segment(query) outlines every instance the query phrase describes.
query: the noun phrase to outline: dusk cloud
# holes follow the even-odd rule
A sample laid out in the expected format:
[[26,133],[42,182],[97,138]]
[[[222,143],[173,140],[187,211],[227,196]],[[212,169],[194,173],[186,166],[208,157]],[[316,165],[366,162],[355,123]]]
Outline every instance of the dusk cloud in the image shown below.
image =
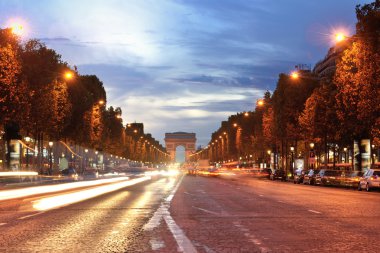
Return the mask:
[[[252,1],[240,0],[167,0],[163,1],[153,0],[132,1],[118,0],[88,0],[76,1],[64,0],[16,1],[0,0],[0,15],[4,20],[17,17],[25,21],[29,38],[38,38],[59,53],[69,64],[77,66],[81,74],[95,74],[103,81],[108,97],[108,105],[122,107],[124,122],[144,122],[146,131],[162,142],[165,132],[186,131],[197,133],[199,144],[206,145],[211,135],[229,115],[242,111],[252,110],[256,100],[262,96],[265,90],[274,90],[279,73],[291,71],[297,63],[305,63],[313,65],[324,56],[331,44],[329,36],[334,28],[343,27],[353,32],[355,24],[355,5],[370,2],[366,1],[329,0],[317,1],[291,0],[256,0]],[[5,20],[0,26],[6,26]]]

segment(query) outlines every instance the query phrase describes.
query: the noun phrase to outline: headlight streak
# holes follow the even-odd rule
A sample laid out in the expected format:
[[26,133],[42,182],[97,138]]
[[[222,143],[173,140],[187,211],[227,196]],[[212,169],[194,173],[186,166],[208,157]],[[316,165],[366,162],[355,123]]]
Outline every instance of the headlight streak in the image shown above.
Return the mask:
[[151,179],[151,177],[146,176],[139,178],[130,180],[116,183],[109,185],[101,186],[91,189],[84,190],[72,193],[69,193],[51,197],[43,198],[39,200],[33,202],[33,208],[42,211],[60,207],[68,205],[99,196],[107,193],[121,189],[125,187],[134,185]]
[[20,171],[14,172],[10,171],[8,172],[0,172],[0,177],[8,177],[25,176],[38,176],[38,173],[37,172],[27,171]]
[[98,180],[79,182],[68,183],[56,185],[50,185],[31,187],[24,188],[20,189],[0,191],[0,201],[30,196],[39,194],[56,192],[84,187],[90,186],[94,186],[102,184],[111,183],[128,180],[130,177],[120,177],[116,178]]
[[179,171],[177,170],[170,169],[172,170],[162,170],[160,171],[156,170],[145,172],[145,175],[148,176],[154,176],[158,175],[165,176],[177,176],[179,173]]

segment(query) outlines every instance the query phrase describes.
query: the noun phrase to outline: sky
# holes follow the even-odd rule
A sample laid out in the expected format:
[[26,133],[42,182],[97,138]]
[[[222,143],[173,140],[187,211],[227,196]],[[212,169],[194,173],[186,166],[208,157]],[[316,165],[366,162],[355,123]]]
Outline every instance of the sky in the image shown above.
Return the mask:
[[372,2],[350,0],[141,0],[0,0],[0,28],[8,27],[11,21],[18,21],[23,25],[25,32],[22,39],[37,38],[61,55],[63,60],[78,67],[80,74],[93,74],[98,76],[103,83],[107,93],[107,106],[122,107],[124,124],[132,122],[143,122],[146,133],[150,133],[164,145],[165,132],[196,132],[197,145],[207,145],[211,136],[229,116],[240,112],[254,110],[254,105],[266,90],[273,91],[280,73],[290,73],[297,64],[314,64],[323,58],[333,43],[332,36],[338,31],[344,31],[348,34],[354,34],[356,21],[355,5]]

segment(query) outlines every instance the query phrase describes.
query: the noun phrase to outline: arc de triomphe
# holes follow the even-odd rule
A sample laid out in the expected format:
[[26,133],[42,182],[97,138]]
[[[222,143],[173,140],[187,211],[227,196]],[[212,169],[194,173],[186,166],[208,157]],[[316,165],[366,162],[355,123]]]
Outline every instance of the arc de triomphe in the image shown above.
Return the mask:
[[165,139],[166,151],[170,153],[171,161],[175,161],[176,155],[176,148],[179,146],[183,146],[185,149],[185,161],[189,161],[189,156],[195,151],[196,137],[195,133],[177,132],[173,132],[175,133],[165,133]]

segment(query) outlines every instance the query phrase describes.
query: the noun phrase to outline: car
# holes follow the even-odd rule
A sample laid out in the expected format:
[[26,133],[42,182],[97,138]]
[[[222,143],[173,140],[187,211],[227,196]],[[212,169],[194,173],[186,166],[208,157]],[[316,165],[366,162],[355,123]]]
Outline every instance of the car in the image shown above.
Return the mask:
[[311,169],[304,175],[303,184],[305,184],[314,185],[315,183],[316,176],[319,172],[320,171],[315,169]]
[[78,174],[74,168],[69,167],[69,168],[64,169],[59,172],[59,178],[61,178],[72,181],[77,181],[78,179]]
[[95,179],[99,178],[99,171],[96,169],[86,169],[83,173],[83,178],[86,179]]
[[346,187],[350,187],[357,188],[359,184],[360,179],[363,175],[364,173],[360,171],[354,171],[350,172],[345,172],[342,175],[341,185]]
[[320,180],[321,184],[325,186],[328,185],[332,185],[337,186],[341,185],[342,171],[336,170],[323,170],[323,172],[321,175],[322,170],[321,170],[318,177],[316,179],[318,178]]
[[265,178],[270,179],[270,175],[272,174],[272,169],[268,168],[261,168],[256,176],[259,178]]
[[297,170],[296,170],[294,174],[293,180],[294,184],[298,184],[303,183],[304,178],[306,171],[301,169]]
[[286,181],[286,174],[284,170],[278,169],[279,170],[274,170],[270,175],[270,179],[273,180],[277,180]]
[[373,188],[380,188],[380,169],[368,169],[360,180],[358,186],[358,190],[360,191],[363,189],[367,190],[365,191],[369,191]]

